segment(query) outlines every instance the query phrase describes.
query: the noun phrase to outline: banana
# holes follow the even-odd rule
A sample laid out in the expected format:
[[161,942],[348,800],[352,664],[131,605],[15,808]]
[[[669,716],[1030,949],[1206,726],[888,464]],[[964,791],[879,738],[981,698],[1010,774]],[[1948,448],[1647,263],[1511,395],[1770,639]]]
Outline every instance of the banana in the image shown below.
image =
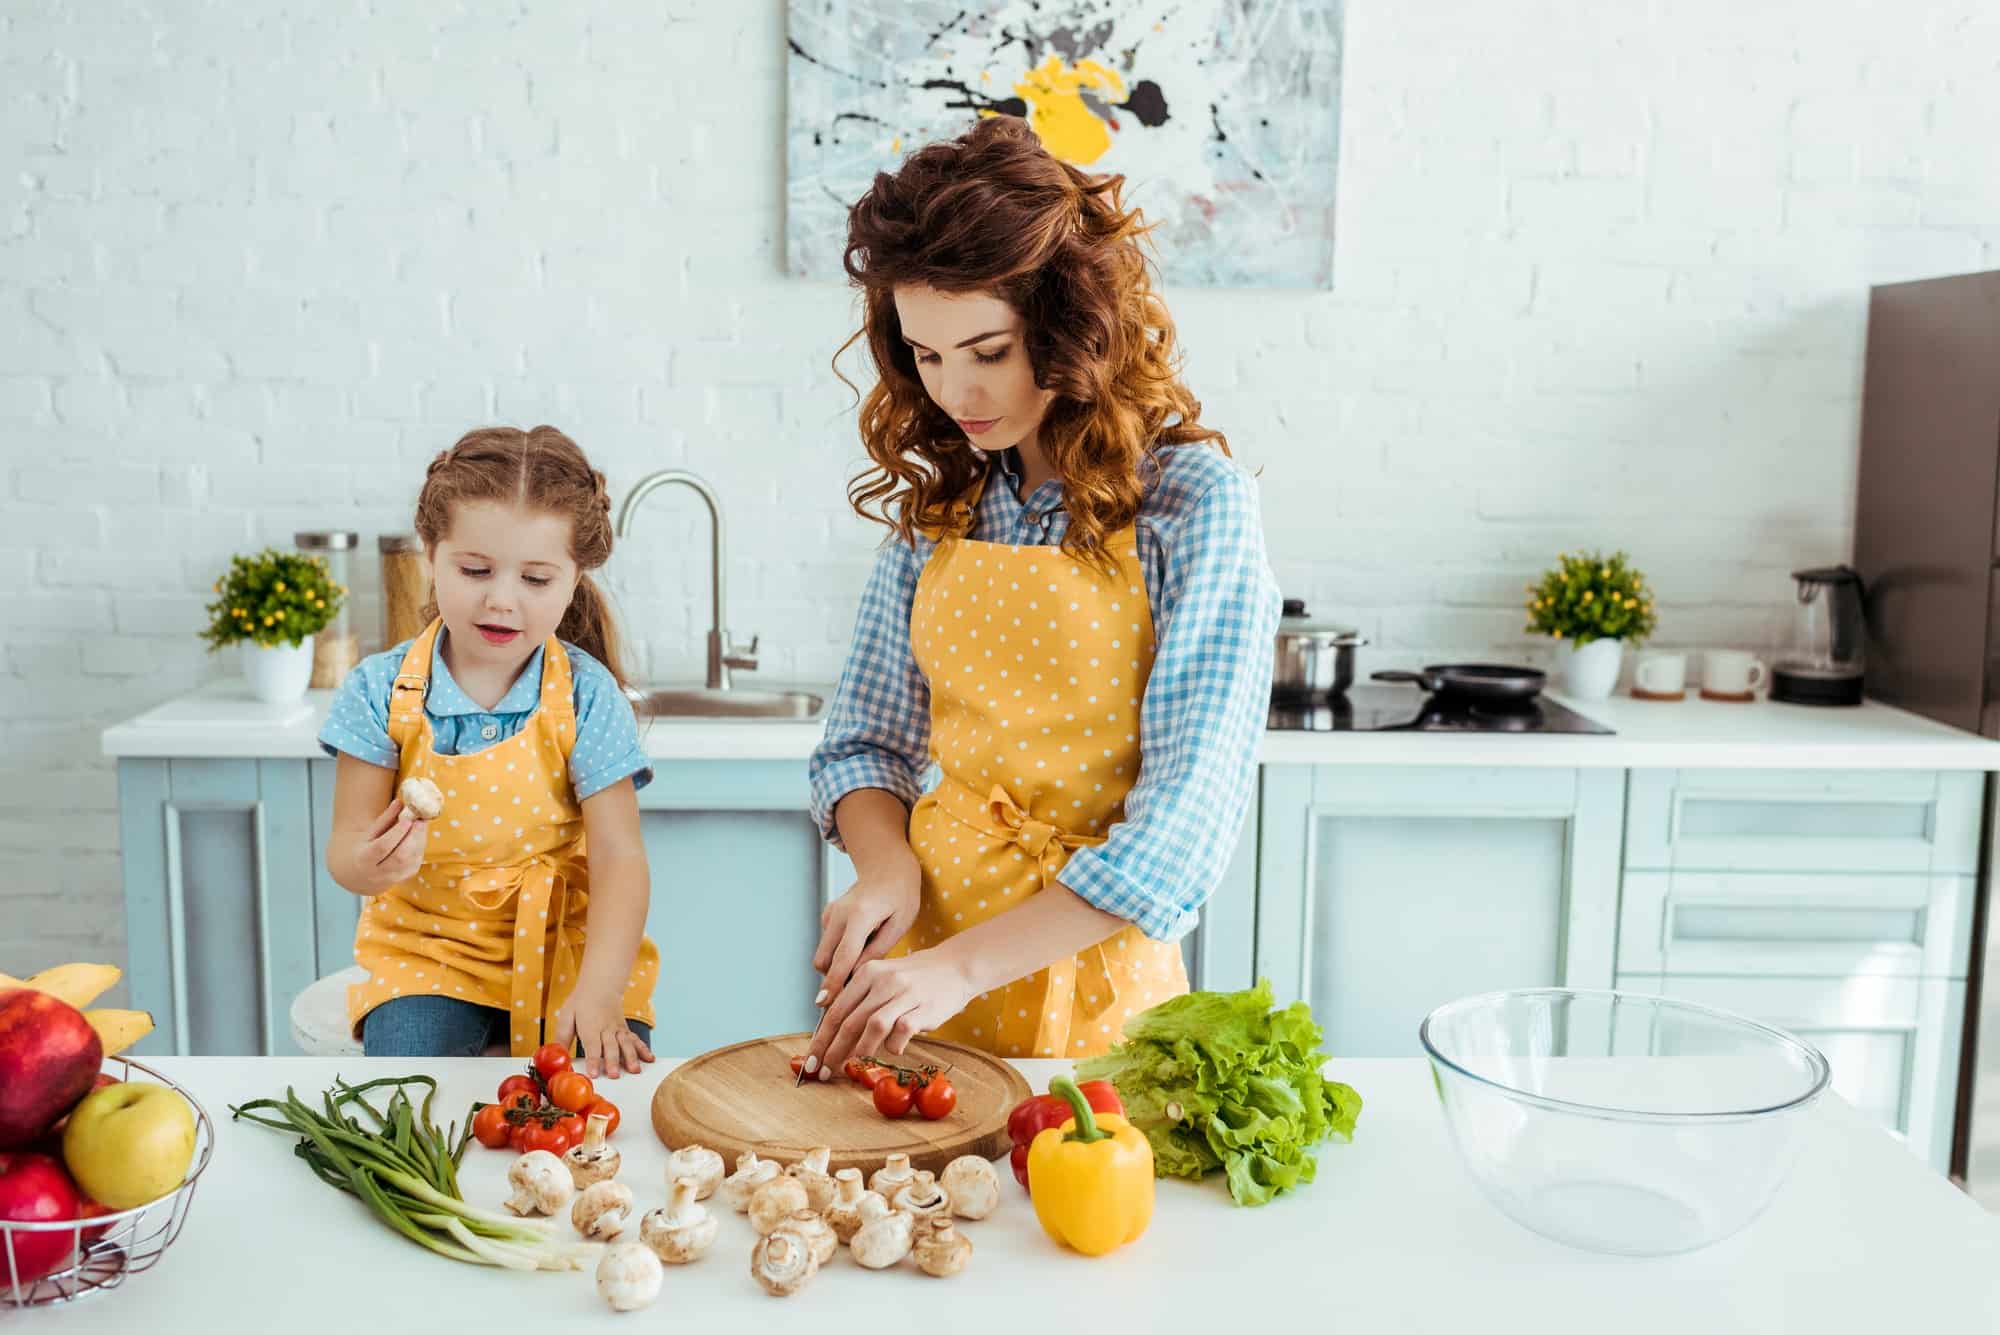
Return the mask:
[[41,971],[20,984],[43,992],[81,1009],[116,984],[121,976],[121,970],[114,966],[79,962],[60,965]]
[[155,1026],[153,1019],[149,1013],[142,1011],[104,1008],[99,1008],[82,1012],[99,1036],[106,1057],[119,1053],[152,1032]]

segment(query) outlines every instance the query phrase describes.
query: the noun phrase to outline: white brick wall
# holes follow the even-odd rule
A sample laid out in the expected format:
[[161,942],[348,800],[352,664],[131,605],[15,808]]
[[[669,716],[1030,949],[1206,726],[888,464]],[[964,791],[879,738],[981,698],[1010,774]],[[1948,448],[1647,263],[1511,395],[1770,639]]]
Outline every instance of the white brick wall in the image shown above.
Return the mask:
[[[732,627],[762,634],[772,677],[831,677],[874,535],[845,511],[842,482],[858,458],[847,394],[826,365],[853,315],[843,286],[782,277],[782,3],[537,3],[507,17],[478,6],[179,5],[42,0],[0,10],[0,747],[0,883],[9,902],[0,970],[122,953],[112,771],[96,757],[97,730],[219,671],[193,638],[207,588],[229,553],[334,524],[367,534],[360,616],[374,628],[372,535],[404,527],[424,461],[472,423],[553,421],[574,434],[622,488],[653,467],[685,464],[713,479],[729,507]],[[1349,0],[1335,293],[1173,292],[1193,387],[1264,480],[1271,550],[1285,588],[1374,636],[1367,667],[1460,653],[1535,654],[1519,635],[1519,586],[1561,548],[1624,545],[1660,588],[1666,644],[1767,643],[1782,623],[1790,567],[1847,553],[1867,285],[2000,264],[2000,179],[1992,171],[2000,13],[1983,0],[1626,4]],[[665,494],[615,563],[614,583],[653,676],[697,671],[705,584],[693,498]]]

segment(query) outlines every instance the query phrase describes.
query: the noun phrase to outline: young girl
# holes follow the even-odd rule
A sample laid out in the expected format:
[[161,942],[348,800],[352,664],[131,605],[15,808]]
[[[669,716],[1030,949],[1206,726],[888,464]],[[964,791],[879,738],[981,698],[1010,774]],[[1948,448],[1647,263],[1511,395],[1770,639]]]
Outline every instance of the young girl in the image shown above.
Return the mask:
[[[326,865],[337,883],[370,900],[360,916],[354,955],[370,976],[348,992],[349,1017],[369,1056],[476,1055],[500,1040],[519,1058],[546,1041],[581,1051],[585,1073],[612,1077],[648,1062],[658,950],[643,934],[650,888],[635,791],[653,778],[622,683],[617,632],[607,602],[587,574],[610,557],[612,530],[605,482],[571,440],[550,426],[526,431],[492,427],[469,432],[430,464],[414,519],[434,574],[435,617],[420,636],[361,662],[345,679],[318,740],[339,761]],[[400,800],[400,783],[428,778],[441,793],[441,809],[426,821]]]

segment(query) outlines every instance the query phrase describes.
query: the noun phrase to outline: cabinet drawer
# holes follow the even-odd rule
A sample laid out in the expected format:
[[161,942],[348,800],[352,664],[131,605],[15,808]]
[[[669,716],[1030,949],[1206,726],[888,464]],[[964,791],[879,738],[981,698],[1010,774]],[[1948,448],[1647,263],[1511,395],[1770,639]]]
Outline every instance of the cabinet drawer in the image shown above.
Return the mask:
[[1712,1006],[1783,1028],[1818,1048],[1828,1058],[1833,1091],[1896,1136],[1940,1172],[1945,1171],[1949,1154],[1965,996],[1963,981],[1862,976],[1843,979],[1739,979],[1619,974],[1618,986],[1623,990],[1651,993]]
[[1729,871],[1805,871],[1976,874],[1983,775],[1969,772],[1869,771],[1645,770],[1632,772],[1628,787],[1625,865],[1636,868]]
[[1622,881],[1618,965],[1623,972],[1772,976],[1834,976],[1865,975],[1963,977],[1967,971],[1976,881],[1973,877],[1818,873],[1806,874],[1627,871]]

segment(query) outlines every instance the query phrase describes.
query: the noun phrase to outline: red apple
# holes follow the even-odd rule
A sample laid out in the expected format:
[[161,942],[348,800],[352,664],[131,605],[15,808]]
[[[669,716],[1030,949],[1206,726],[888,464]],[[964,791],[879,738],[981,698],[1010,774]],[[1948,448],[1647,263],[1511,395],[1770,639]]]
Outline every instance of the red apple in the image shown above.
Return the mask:
[[[0,1152],[0,1220],[37,1223],[74,1219],[79,1214],[80,1200],[75,1186],[59,1162],[40,1154]],[[75,1230],[28,1231],[11,1229],[0,1243],[0,1284],[9,1282],[6,1248],[11,1244],[13,1260],[11,1280],[25,1286],[68,1264],[76,1241]]]
[[101,1039],[79,1010],[56,998],[26,987],[0,992],[0,1151],[16,1150],[40,1138],[93,1088],[103,1060]]

